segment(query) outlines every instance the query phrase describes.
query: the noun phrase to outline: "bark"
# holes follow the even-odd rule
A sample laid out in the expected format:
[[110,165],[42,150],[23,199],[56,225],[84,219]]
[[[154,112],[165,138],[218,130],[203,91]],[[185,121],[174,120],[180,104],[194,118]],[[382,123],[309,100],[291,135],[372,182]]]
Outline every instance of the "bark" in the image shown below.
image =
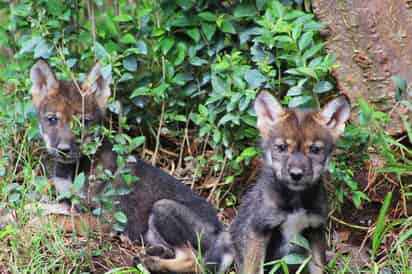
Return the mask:
[[355,102],[361,97],[375,106],[375,108],[389,114],[394,118],[386,129],[389,134],[395,134],[405,131],[399,119],[399,113],[407,115],[407,109],[401,105],[395,103],[393,82],[389,79],[393,75],[398,75],[406,79],[408,83],[412,83],[412,0],[312,0],[314,13],[326,27],[325,33],[328,41],[328,52],[338,54],[339,68],[334,72],[340,90],[345,93]]

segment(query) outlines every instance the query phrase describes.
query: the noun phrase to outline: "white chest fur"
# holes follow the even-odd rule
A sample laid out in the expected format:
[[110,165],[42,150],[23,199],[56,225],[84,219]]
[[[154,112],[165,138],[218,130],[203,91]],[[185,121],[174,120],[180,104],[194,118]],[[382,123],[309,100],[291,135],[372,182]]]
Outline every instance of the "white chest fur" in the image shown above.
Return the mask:
[[289,213],[286,220],[281,227],[283,238],[288,242],[302,232],[305,228],[315,228],[321,225],[325,221],[320,215],[316,214],[312,214],[303,209]]

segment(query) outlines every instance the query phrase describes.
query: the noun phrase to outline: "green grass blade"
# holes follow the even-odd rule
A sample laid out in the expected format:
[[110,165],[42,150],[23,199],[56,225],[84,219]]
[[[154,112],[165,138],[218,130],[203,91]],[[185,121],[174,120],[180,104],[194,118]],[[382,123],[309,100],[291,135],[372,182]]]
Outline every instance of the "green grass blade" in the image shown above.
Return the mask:
[[392,196],[392,192],[388,192],[385,198],[383,205],[380,210],[378,218],[374,232],[372,242],[372,260],[374,260],[378,249],[380,245],[384,235],[383,233],[385,226],[385,218],[388,211]]

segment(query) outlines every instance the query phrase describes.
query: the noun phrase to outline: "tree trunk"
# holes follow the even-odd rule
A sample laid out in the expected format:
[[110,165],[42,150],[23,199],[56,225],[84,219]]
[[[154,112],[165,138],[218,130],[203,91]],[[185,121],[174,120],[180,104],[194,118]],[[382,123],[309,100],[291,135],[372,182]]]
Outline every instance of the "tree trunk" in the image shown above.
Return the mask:
[[407,80],[408,84],[412,82],[412,0],[312,0],[314,13],[325,26],[328,43],[328,52],[338,54],[339,68],[336,69],[335,74],[340,90],[352,98],[354,102],[361,98],[374,105],[377,109],[389,114],[394,118],[386,129],[389,134],[395,134],[405,131],[399,119],[399,112],[407,116],[408,112],[404,106],[395,102],[394,87],[390,77],[394,75],[398,75]]

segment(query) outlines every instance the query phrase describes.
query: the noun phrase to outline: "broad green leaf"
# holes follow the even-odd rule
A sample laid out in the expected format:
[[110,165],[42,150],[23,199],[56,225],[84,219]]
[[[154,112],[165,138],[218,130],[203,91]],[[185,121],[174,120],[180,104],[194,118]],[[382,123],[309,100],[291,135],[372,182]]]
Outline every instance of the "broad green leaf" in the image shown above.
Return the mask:
[[85,183],[85,175],[83,172],[76,176],[72,185],[72,191],[75,193],[80,193]]
[[164,38],[166,39],[162,39],[160,43],[160,47],[163,55],[166,55],[173,46],[175,42],[174,39],[170,38]]
[[206,21],[212,22],[216,22],[217,18],[216,15],[210,12],[202,12],[197,15],[197,16]]
[[222,25],[221,30],[226,33],[228,33],[235,34],[236,32],[235,28],[232,22],[227,20],[226,20],[222,22]]
[[123,67],[127,70],[133,72],[137,70],[137,60],[135,56],[131,55],[122,60]]
[[148,87],[144,86],[145,87],[136,88],[138,89],[134,90],[130,96],[130,98],[133,98],[138,96],[147,95],[150,93],[150,89]]
[[307,32],[302,35],[299,40],[299,48],[300,50],[304,50],[313,40],[313,32],[309,31],[311,32]]
[[199,42],[200,38],[200,34],[198,29],[196,28],[191,28],[193,29],[189,29],[185,31],[196,43]]
[[174,64],[175,66],[179,65],[184,61],[187,51],[187,47],[185,43],[181,42],[180,41],[177,45],[177,54],[174,60]]
[[299,96],[291,98],[288,104],[288,106],[292,108],[296,107],[301,106],[310,101],[313,98],[310,96]]
[[120,38],[119,42],[125,44],[135,44],[137,42],[135,37],[131,34],[129,33],[127,34],[126,34]]
[[236,125],[239,125],[239,117],[231,113],[227,113],[219,120],[218,125],[219,126],[227,124],[229,122],[231,122]]
[[292,253],[287,255],[282,258],[288,265],[298,265],[304,262],[305,258],[305,257],[299,254],[296,254]]
[[313,89],[314,92],[320,94],[320,93],[324,93],[332,90],[333,89],[333,85],[328,81],[320,81],[316,83]]
[[323,48],[326,43],[319,43],[315,45],[306,50],[303,55],[303,58],[307,60],[308,59],[312,57],[319,52]]
[[120,222],[118,223],[126,224],[128,220],[126,215],[122,212],[120,211],[118,211],[114,213],[114,218],[115,216],[116,221]]
[[267,80],[266,78],[259,70],[255,69],[250,69],[252,70],[248,70],[245,74],[245,79],[251,88],[256,89],[254,88],[258,88]]
[[214,34],[216,30],[216,26],[217,25],[213,24],[202,23],[201,26],[202,30],[205,35],[207,39],[208,40],[210,41]]
[[257,12],[256,7],[252,4],[241,4],[237,6],[236,7],[234,11],[234,16],[238,18],[243,17],[251,17],[256,16]]
[[200,66],[206,64],[208,64],[208,61],[204,59],[200,58],[196,56],[192,58],[191,58],[189,62],[190,62],[191,65],[196,66]]
[[136,48],[139,50],[138,54],[148,55],[147,54],[148,52],[146,44],[143,40],[138,40],[136,43]]
[[119,15],[114,17],[113,20],[116,22],[128,22],[133,20],[133,17],[131,15],[127,15],[123,14],[125,15]]
[[34,57],[35,59],[40,58],[48,59],[52,54],[53,52],[53,45],[45,42],[44,40],[40,40],[37,44],[34,50]]

